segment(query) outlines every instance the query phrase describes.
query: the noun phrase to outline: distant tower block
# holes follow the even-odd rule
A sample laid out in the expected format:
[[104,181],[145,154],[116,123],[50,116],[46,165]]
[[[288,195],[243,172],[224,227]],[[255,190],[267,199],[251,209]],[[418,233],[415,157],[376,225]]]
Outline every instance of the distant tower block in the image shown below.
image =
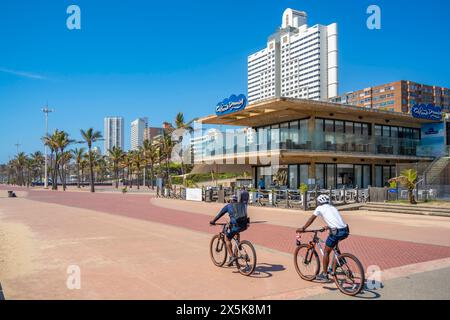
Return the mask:
[[288,27],[291,27],[298,28],[302,26],[307,24],[307,16],[306,12],[302,11],[298,11],[289,8],[284,11],[283,15],[282,28],[284,29]]

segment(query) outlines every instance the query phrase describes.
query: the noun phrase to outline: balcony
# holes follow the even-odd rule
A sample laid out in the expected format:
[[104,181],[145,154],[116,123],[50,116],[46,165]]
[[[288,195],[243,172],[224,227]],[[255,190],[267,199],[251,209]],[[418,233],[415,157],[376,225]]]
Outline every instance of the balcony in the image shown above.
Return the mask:
[[299,136],[298,131],[291,133],[281,130],[280,134],[271,133],[259,136],[258,143],[234,143],[228,146],[225,142],[219,143],[212,141],[206,143],[199,149],[200,153],[203,158],[216,157],[226,157],[241,156],[244,154],[258,153],[269,151],[330,153],[337,156],[342,155],[359,155],[386,156],[390,158],[397,156],[414,158],[418,157],[417,150],[420,140],[416,139],[396,138],[389,138],[376,136],[339,133],[316,132],[311,135],[304,134]]

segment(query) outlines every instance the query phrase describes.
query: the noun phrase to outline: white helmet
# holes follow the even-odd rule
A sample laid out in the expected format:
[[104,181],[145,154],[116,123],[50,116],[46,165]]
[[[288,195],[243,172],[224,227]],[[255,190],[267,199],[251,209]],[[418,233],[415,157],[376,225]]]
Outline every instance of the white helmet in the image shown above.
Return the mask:
[[317,202],[321,205],[325,204],[329,204],[330,203],[330,199],[328,195],[321,195],[317,198]]

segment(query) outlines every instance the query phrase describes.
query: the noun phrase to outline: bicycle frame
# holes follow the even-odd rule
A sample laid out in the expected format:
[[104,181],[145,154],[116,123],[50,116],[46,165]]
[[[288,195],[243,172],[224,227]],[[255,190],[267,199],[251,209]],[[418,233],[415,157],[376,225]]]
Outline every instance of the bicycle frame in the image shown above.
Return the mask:
[[[318,247],[320,253],[323,259],[324,253],[325,241],[324,241],[317,235],[319,231],[313,231],[314,235],[312,240],[309,242],[310,248],[313,248]],[[339,267],[341,267],[341,265],[340,261],[336,257],[340,255],[341,253],[338,247],[338,245],[336,245],[333,249],[333,254],[331,262],[328,267],[328,271],[334,263],[336,261]],[[307,262],[308,256],[305,256],[305,263]],[[312,258],[312,250],[311,253],[311,257],[309,258]]]
[[[240,240],[240,233],[238,233],[229,241],[232,241],[232,250],[235,255],[237,251],[239,246]],[[226,234],[228,227],[229,229],[229,224],[227,223],[223,223],[221,224],[216,224],[218,225],[222,225],[223,227],[221,233],[220,231],[221,236],[225,241],[226,243]],[[234,241],[234,245],[233,247],[233,243]],[[219,245],[219,241],[218,244],[216,245]]]

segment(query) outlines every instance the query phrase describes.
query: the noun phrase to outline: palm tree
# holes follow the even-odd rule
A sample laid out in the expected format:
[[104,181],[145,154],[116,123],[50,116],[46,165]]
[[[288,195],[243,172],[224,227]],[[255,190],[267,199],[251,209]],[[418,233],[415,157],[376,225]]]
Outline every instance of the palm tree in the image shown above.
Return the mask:
[[60,176],[62,183],[64,192],[66,189],[66,168],[70,162],[70,161],[72,158],[72,152],[68,151],[63,151],[65,152],[60,153],[60,157],[59,161],[61,169],[60,170]]
[[57,137],[57,146],[59,147],[60,155],[59,161],[57,161],[57,170],[56,177],[58,174],[59,169],[60,171],[60,175],[62,182],[64,192],[66,189],[65,172],[65,165],[70,161],[71,157],[70,151],[69,153],[65,152],[65,150],[69,144],[73,143],[75,141],[70,139],[68,133],[61,131]]
[[48,135],[44,137],[43,138],[44,144],[48,146],[49,147],[51,152],[50,155],[50,164],[49,166],[52,179],[52,189],[54,189],[57,184],[56,178],[55,175],[55,171],[53,168],[55,163],[55,166],[57,162],[55,157],[57,157],[59,148],[57,144],[57,136],[59,135],[59,131],[56,129],[52,135]]
[[121,162],[123,167],[127,171],[126,175],[127,187],[128,185],[131,189],[132,187],[132,178],[133,168],[132,153],[131,151],[127,153],[126,153],[123,158]]
[[153,190],[154,188],[154,168],[155,164],[158,160],[158,145],[155,144],[151,141],[146,139],[143,143],[143,154],[148,166],[150,167],[150,174],[151,186]]
[[115,187],[117,190],[119,183],[119,165],[122,160],[124,156],[124,154],[123,150],[119,147],[113,146],[112,149],[108,149],[109,157],[109,158],[113,165],[113,169],[115,182]]
[[68,133],[56,129],[52,135],[43,138],[45,144],[49,146],[51,150],[51,159],[54,153],[53,169],[52,176],[52,189],[57,191],[57,183],[60,163],[58,162],[61,158],[60,154],[63,154],[65,150],[68,145],[74,142],[73,140],[69,139]]
[[16,171],[16,175],[17,179],[16,180],[18,185],[23,186],[25,183],[24,174],[24,170],[27,164],[28,159],[25,153],[23,152],[19,152],[13,161],[13,166],[15,167]]
[[14,164],[15,164],[14,160],[9,160],[7,164],[7,183],[8,185],[13,184],[15,184],[16,180],[15,175],[15,171]]
[[142,167],[145,167],[146,163],[146,161],[144,157],[143,156],[142,148],[137,149],[139,150],[135,150],[131,152],[131,154],[132,164],[136,170],[137,178],[137,189],[140,189],[140,179]]
[[399,183],[408,190],[408,196],[410,204],[417,204],[416,200],[415,199],[414,192],[413,192],[416,187],[417,181],[417,171],[414,169],[406,169],[402,171],[401,170],[400,176],[390,179],[389,182],[392,182]]
[[77,179],[77,187],[80,188],[80,184],[81,180],[80,171],[82,164],[83,158],[85,154],[85,148],[81,147],[82,148],[76,148],[72,150],[72,153],[76,163]]
[[160,144],[160,154],[163,159],[164,159],[166,172],[166,180],[169,187],[171,186],[170,167],[170,160],[172,153],[172,152],[174,145],[170,135],[166,134],[165,134],[161,137]]
[[100,140],[102,137],[101,133],[98,131],[94,131],[94,128],[90,128],[85,131],[84,130],[80,130],[80,132],[84,141],[88,146],[89,165],[90,171],[90,190],[91,192],[95,192],[94,181],[94,161],[92,151],[92,144]]
[[29,187],[33,178],[34,174],[34,166],[33,159],[29,157],[27,157],[25,162],[26,174],[26,184],[27,188]]
[[80,178],[81,182],[81,186],[84,187],[85,175],[85,168],[88,166],[89,162],[89,155],[86,153],[84,153],[83,158],[80,163],[81,176]]
[[[184,115],[181,111],[176,115],[175,122],[175,129],[180,129],[187,130],[189,133],[193,131],[192,123],[197,120],[196,118],[191,120],[187,122],[185,122]],[[182,134],[179,138],[178,142],[181,147],[180,149],[180,153],[181,169],[181,174],[184,175],[185,171],[184,159],[187,154],[185,154],[185,149],[182,144],[183,142],[183,137]]]
[[175,121],[175,125],[177,129],[185,129],[189,131],[191,131],[193,130],[192,125],[193,122],[197,120],[196,118],[188,122],[185,122],[184,115],[182,112],[179,112],[176,116]]
[[30,155],[30,159],[32,160],[32,176],[33,180],[37,178],[38,177],[40,182],[44,181],[43,180],[43,169],[42,169],[45,164],[45,158],[42,153],[43,152],[37,151]]
[[106,157],[94,152],[94,167],[95,177],[95,181],[103,182],[104,181],[107,174],[107,164]]

